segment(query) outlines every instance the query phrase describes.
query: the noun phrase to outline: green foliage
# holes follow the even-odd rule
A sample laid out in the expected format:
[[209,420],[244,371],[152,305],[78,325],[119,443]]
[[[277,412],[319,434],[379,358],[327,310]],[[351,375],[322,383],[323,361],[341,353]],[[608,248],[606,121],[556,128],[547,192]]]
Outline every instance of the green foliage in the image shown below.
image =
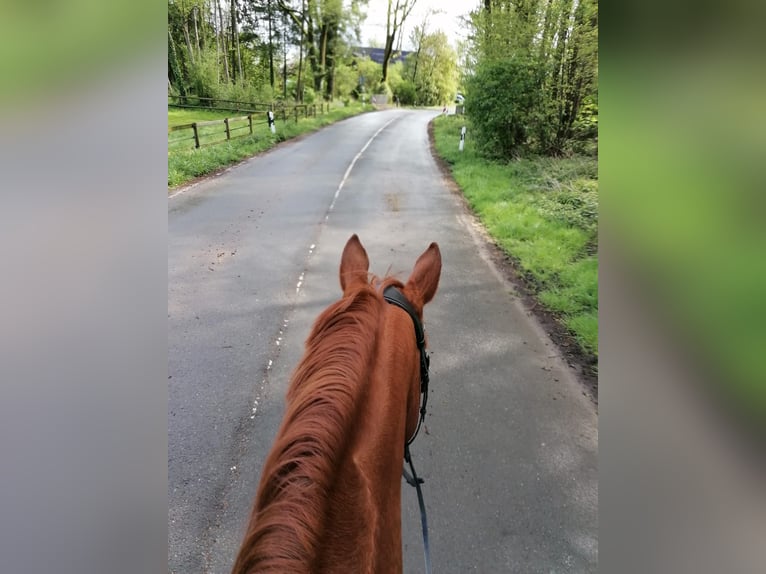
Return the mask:
[[404,68],[402,62],[398,62],[389,65],[387,82],[392,92],[392,93],[396,94],[399,87],[404,80],[403,76]]
[[360,83],[359,92],[362,93],[374,93],[374,90],[377,86],[382,73],[382,66],[379,64],[373,61],[368,57],[362,57],[355,60]]
[[466,113],[475,129],[480,150],[490,157],[505,158],[517,156],[527,145],[530,134],[536,131],[540,117],[537,112],[540,104],[540,94],[537,88],[538,80],[535,67],[528,62],[511,59],[490,62],[480,67],[475,75],[470,78],[467,85],[469,96],[466,102]]
[[342,61],[341,63],[337,64],[335,70],[335,95],[342,98],[347,97],[355,91],[358,84],[359,74],[352,66]]
[[[481,138],[486,138],[481,148],[488,156],[508,158],[531,153],[558,155],[575,152],[596,155],[598,100],[598,8],[596,0],[493,0],[489,9],[484,6],[471,13],[472,44],[470,48],[461,47],[461,65],[467,90],[467,110],[477,110],[473,103],[476,97],[482,98],[481,112],[472,115]],[[500,90],[492,103],[483,91],[488,85]],[[501,117],[494,119],[486,117],[494,113]],[[503,103],[502,96],[507,96],[510,102]],[[510,82],[502,86],[501,77]]]
[[414,83],[408,80],[403,80],[398,86],[395,92],[395,95],[401,105],[413,105],[417,97],[417,91]]
[[376,87],[373,93],[377,95],[383,95],[387,97],[390,102],[393,97],[393,92],[389,86],[387,82],[379,82]]
[[474,125],[469,120],[464,152],[458,152],[458,135],[467,118],[452,116],[440,116],[434,120],[435,147],[438,153],[451,164],[453,174],[470,204],[499,245],[509,254],[528,281],[541,303],[560,316],[563,323],[587,352],[598,355],[598,267],[597,244],[598,201],[596,159],[589,157],[555,158],[538,157],[505,163],[490,162],[478,153]]
[[[314,0],[303,3],[299,10],[295,2],[238,2],[236,13],[238,35],[232,38],[231,3],[210,3],[205,0],[168,0],[167,11],[168,35],[168,66],[169,92],[182,95],[256,102],[272,102],[275,98],[292,99],[298,96],[296,88],[300,74],[305,103],[313,103],[318,98],[348,97],[356,90],[360,71],[353,69],[348,43],[360,26],[366,0]],[[380,66],[375,63],[369,81],[376,82],[380,76]],[[297,55],[301,41],[303,57],[299,63]],[[216,8],[220,5],[224,8],[221,14]],[[285,63],[287,78],[282,74]]]
[[[175,187],[183,184],[196,177],[208,174],[272,147],[278,142],[283,141],[304,133],[310,132],[337,121],[370,110],[369,106],[354,104],[347,106],[336,106],[327,113],[295,121],[290,117],[285,121],[277,121],[276,134],[271,134],[264,122],[254,123],[254,134],[198,149],[170,148],[168,155],[168,187]],[[218,119],[224,117],[231,117],[231,112],[199,110],[175,110],[169,109],[168,116],[169,125],[177,125],[205,119]]]
[[316,93],[314,89],[310,87],[306,86],[303,92],[303,103],[308,104],[313,104],[316,100]]
[[413,39],[417,40],[418,46],[415,52],[408,57],[403,72],[404,77],[414,84],[416,94],[415,99],[419,105],[431,106],[436,105],[443,105],[451,102],[456,92],[458,83],[457,56],[444,33],[421,34],[417,28],[413,35]]
[[190,92],[200,97],[211,98],[220,98],[224,97],[223,92],[218,81],[218,74],[217,65],[214,55],[204,53],[201,58],[197,58],[196,62],[188,64],[189,75],[188,87]]

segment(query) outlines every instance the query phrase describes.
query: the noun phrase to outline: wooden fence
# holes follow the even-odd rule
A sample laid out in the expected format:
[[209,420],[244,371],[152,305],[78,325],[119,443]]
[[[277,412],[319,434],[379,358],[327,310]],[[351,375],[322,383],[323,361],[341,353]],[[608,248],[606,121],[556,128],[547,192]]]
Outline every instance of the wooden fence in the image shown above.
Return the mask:
[[[191,140],[195,149],[254,134],[254,126],[268,125],[267,115],[270,110],[274,115],[274,120],[281,119],[284,123],[290,118],[297,122],[301,118],[316,117],[318,112],[325,113],[324,103],[318,108],[316,104],[298,104],[291,106],[279,106],[272,104],[268,104],[272,109],[258,111],[253,110],[248,115],[244,116],[196,122],[168,127],[168,150],[191,147]],[[203,109],[228,109],[226,108],[213,108],[200,106],[169,104],[176,107]],[[246,104],[250,106],[267,106],[267,104],[260,104],[222,100],[214,101],[237,104]],[[233,135],[232,133],[248,129],[248,133]],[[254,117],[261,117],[262,121],[254,122]],[[174,135],[181,132],[180,137]],[[223,128],[216,129],[219,125]]]
[[168,96],[168,105],[181,108],[193,108],[216,109],[240,112],[259,112],[272,111],[276,113],[286,110],[288,115],[292,115],[295,108],[303,109],[305,114],[309,113],[305,110],[313,110],[314,117],[317,111],[322,114],[328,112],[330,108],[330,103],[320,102],[318,108],[316,104],[288,104],[278,101],[269,103],[255,102],[248,102],[232,100],[201,97],[197,96]]

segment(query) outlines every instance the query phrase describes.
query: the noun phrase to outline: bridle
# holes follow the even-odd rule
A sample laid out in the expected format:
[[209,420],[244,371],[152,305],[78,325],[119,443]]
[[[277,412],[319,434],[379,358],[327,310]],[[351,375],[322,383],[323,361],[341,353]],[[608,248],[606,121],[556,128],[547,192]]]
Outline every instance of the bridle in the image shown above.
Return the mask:
[[425,418],[428,395],[430,358],[425,347],[425,333],[421,322],[411,304],[400,290],[393,285],[388,285],[383,292],[383,296],[386,301],[406,311],[413,321],[418,349],[420,353],[420,406],[417,426],[412,436],[405,442],[404,453],[405,462],[410,466],[411,474],[403,467],[403,476],[407,483],[416,488],[420,510],[423,535],[426,573],[431,574],[431,566],[426,511],[421,486],[425,481],[418,477],[413,465],[409,447],[417,436]]
[[383,296],[387,302],[399,307],[408,313],[413,321],[417,345],[420,353],[420,404],[419,417],[416,429],[413,434],[406,442],[407,447],[414,441],[418,434],[422,423],[425,419],[428,396],[429,380],[429,372],[430,358],[425,347],[425,335],[423,326],[414,309],[410,303],[399,289],[393,285],[390,285],[384,289]]

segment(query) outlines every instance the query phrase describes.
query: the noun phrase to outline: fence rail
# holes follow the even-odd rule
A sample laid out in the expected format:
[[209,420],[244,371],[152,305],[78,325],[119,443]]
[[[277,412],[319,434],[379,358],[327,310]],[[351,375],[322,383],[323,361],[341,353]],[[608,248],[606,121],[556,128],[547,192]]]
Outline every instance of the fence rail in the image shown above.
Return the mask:
[[272,111],[280,111],[284,109],[291,110],[296,107],[305,110],[313,109],[314,115],[317,110],[321,113],[325,113],[329,111],[330,107],[330,103],[320,102],[318,109],[316,104],[295,103],[289,104],[279,101],[269,103],[259,102],[250,102],[234,100],[211,98],[190,95],[188,96],[168,96],[168,104],[173,107],[190,108],[223,109],[222,110],[259,112]]
[[[199,148],[254,134],[253,125],[268,125],[267,115],[270,110],[273,114],[275,120],[280,119],[285,123],[291,116],[297,124],[300,118],[317,117],[317,111],[323,114],[329,111],[329,103],[326,110],[323,102],[318,108],[316,104],[295,104],[291,106],[281,105],[277,103],[267,104],[251,102],[242,102],[231,100],[221,100],[210,98],[199,98],[195,96],[186,96],[186,101],[192,99],[202,101],[241,105],[235,111],[251,111],[245,116],[201,121],[168,127],[168,142],[169,150],[186,147],[180,143],[194,140],[194,148]],[[170,103],[170,100],[182,98],[181,96],[169,96],[169,106],[186,108],[210,110],[229,110],[232,108]],[[170,137],[173,133],[191,130],[191,135],[176,137]],[[225,138],[219,138],[212,141],[201,141],[202,139],[218,136],[225,133]],[[248,133],[232,136],[232,132],[236,132],[244,129],[248,129]],[[265,119],[255,124],[253,120],[254,116],[261,116]],[[243,106],[248,106],[252,108],[261,107],[260,111],[256,109],[243,110]],[[246,121],[247,125],[231,125]],[[209,129],[222,125],[224,129]]]

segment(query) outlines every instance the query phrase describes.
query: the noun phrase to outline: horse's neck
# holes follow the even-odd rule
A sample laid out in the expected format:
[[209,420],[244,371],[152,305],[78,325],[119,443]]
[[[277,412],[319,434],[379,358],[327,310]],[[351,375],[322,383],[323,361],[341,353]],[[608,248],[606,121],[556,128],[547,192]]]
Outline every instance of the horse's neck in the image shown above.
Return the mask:
[[[340,401],[353,397],[353,411],[326,407],[315,395],[305,394],[288,407],[288,413],[296,405],[314,418],[304,418],[294,437],[283,426],[266,463],[251,521],[233,571],[237,574],[256,572],[400,573],[402,569],[400,496],[402,460],[406,421],[417,413],[418,391],[414,379],[419,371],[417,354],[403,334],[413,326],[404,312],[386,307],[380,318],[380,327],[374,348],[368,353],[369,363],[348,370],[350,378],[316,386],[326,395]],[[336,438],[316,441],[317,432],[330,429]],[[320,429],[321,415],[327,417],[327,429]],[[306,456],[306,465],[297,464],[294,457]],[[305,369],[319,369],[315,363],[308,362]],[[331,369],[335,377],[343,370]],[[314,447],[331,450],[315,452]]]
[[401,475],[408,392],[412,366],[394,335],[395,321],[384,321],[381,346],[369,381],[359,397],[359,414],[355,428],[348,431],[355,437],[340,468],[340,472],[331,495],[330,507],[325,526],[325,537],[320,571],[333,572],[333,565],[343,565],[338,572],[401,572]]

